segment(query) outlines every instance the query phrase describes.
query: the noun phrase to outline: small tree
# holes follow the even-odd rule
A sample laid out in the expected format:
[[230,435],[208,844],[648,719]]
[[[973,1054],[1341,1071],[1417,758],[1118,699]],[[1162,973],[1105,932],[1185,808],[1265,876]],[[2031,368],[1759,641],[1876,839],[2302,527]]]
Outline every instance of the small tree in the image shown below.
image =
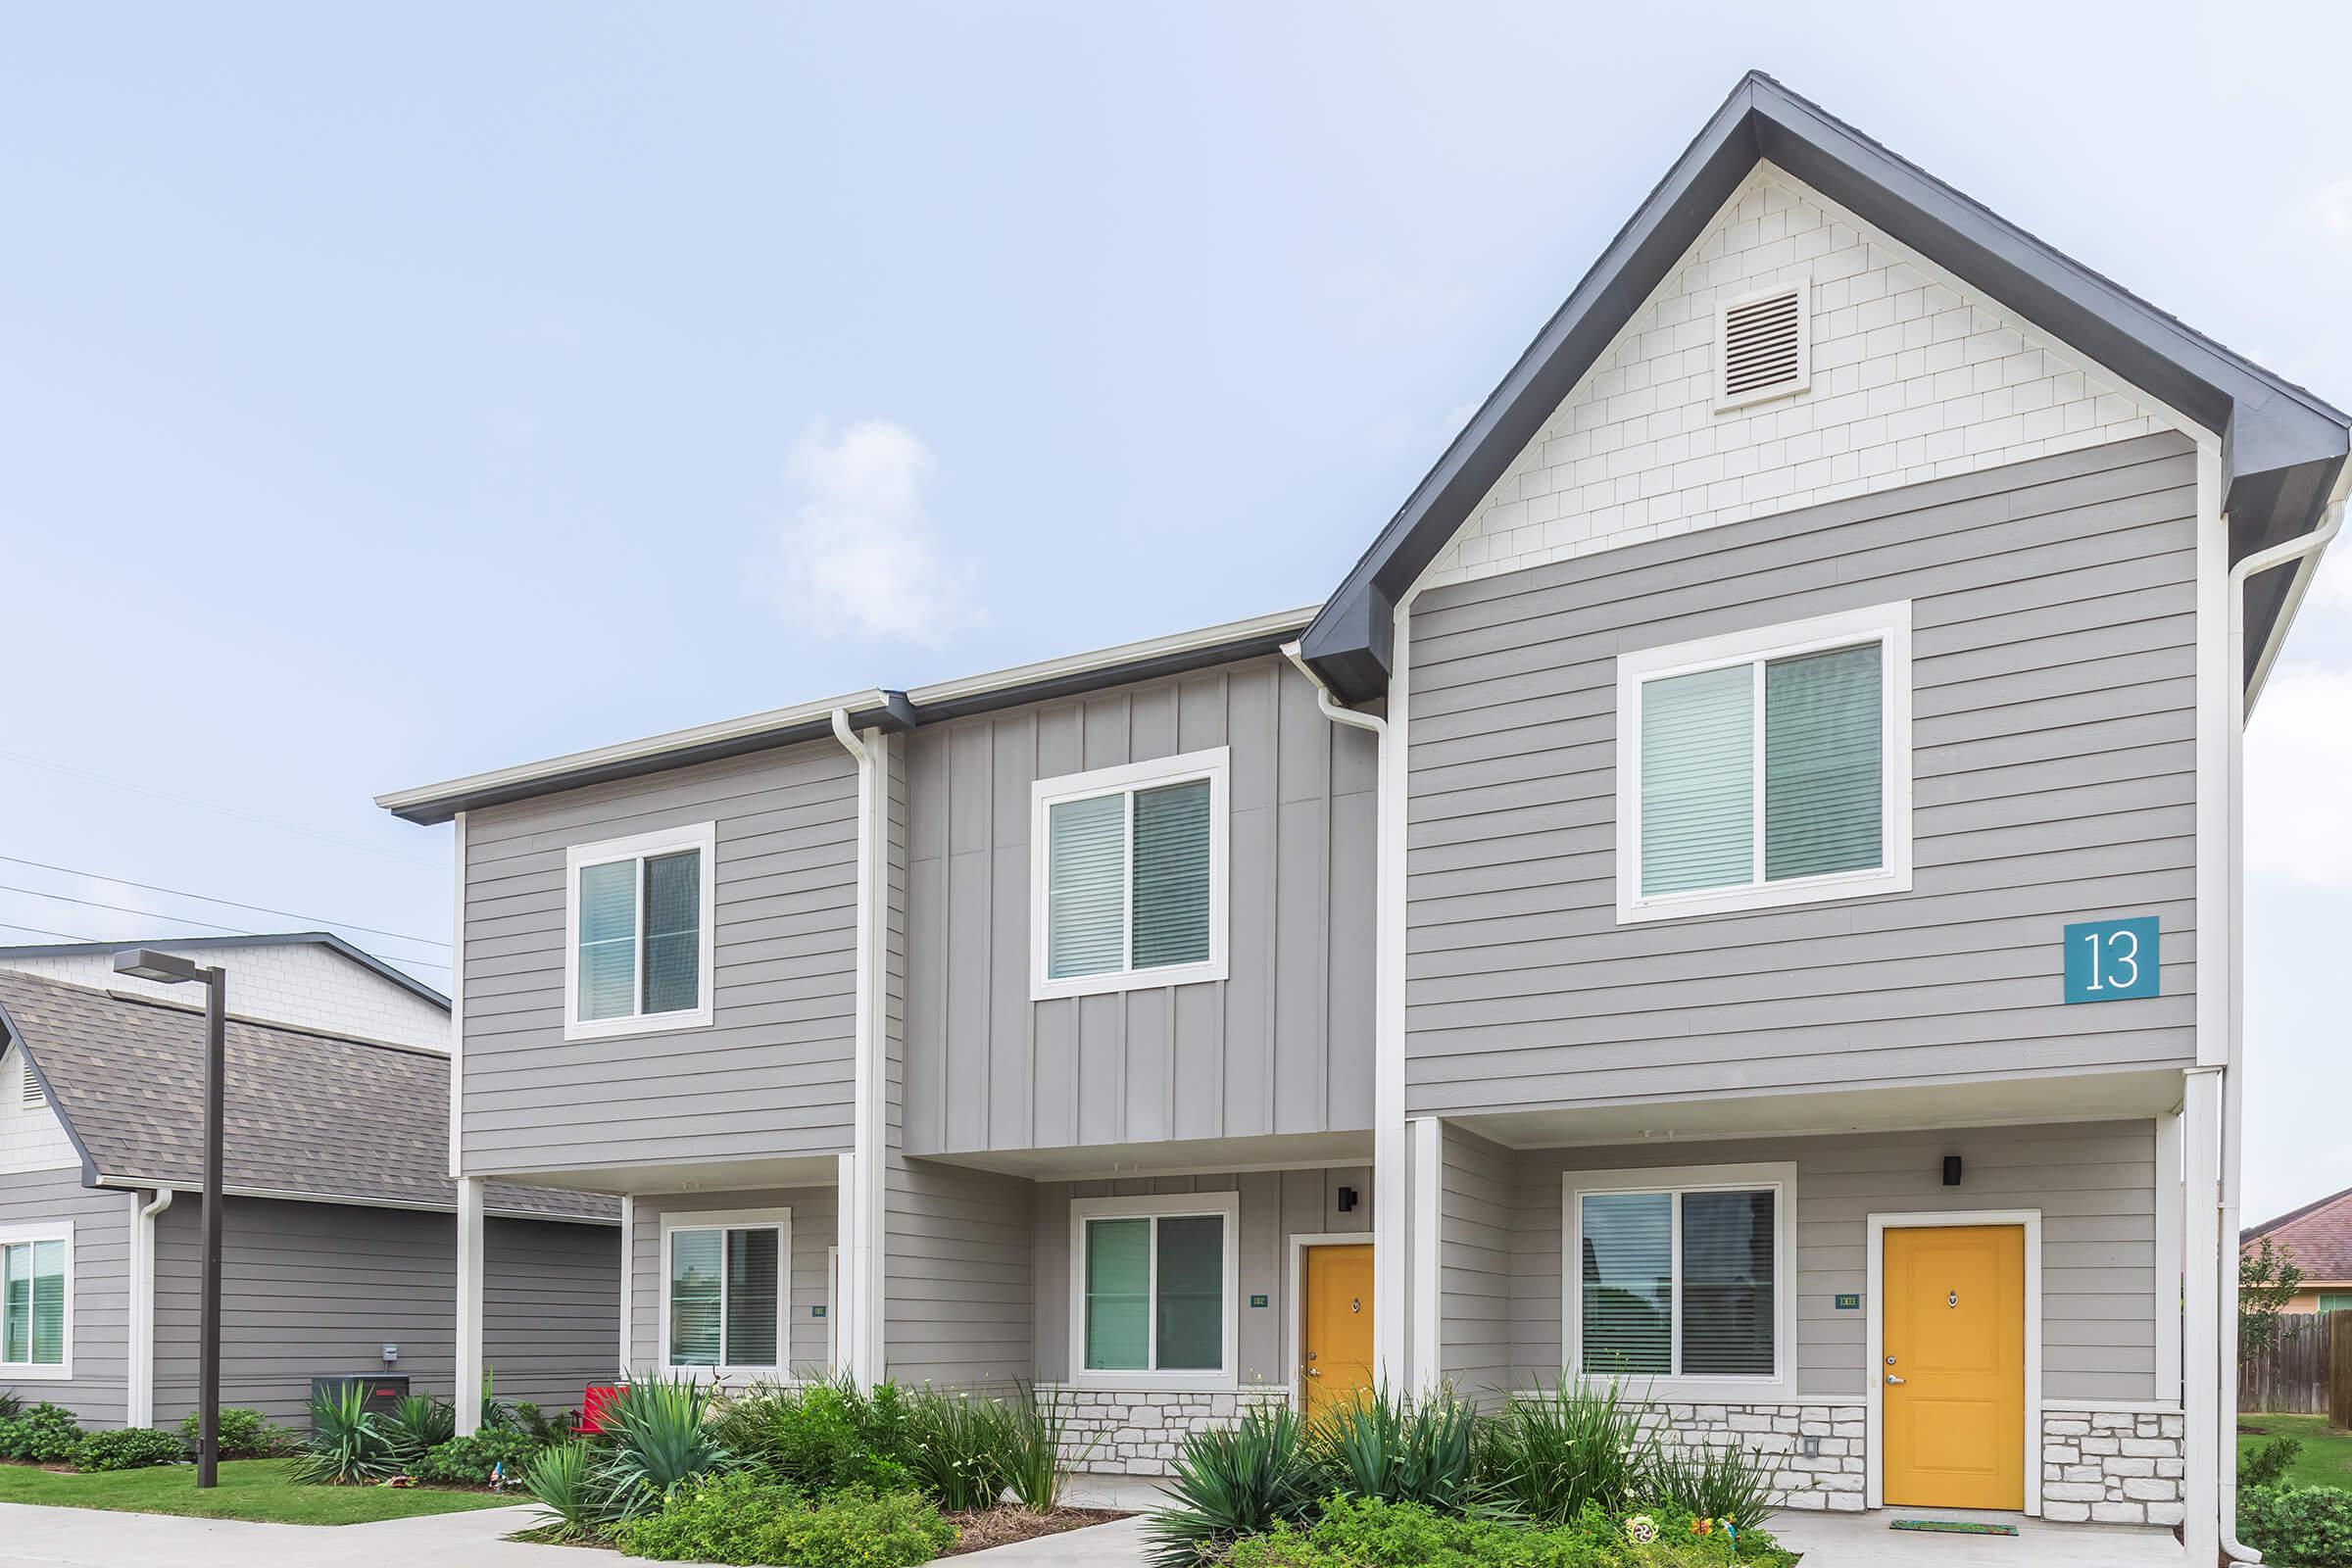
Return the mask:
[[2265,1236],[2254,1253],[2241,1252],[2239,1270],[2239,1355],[2242,1361],[2269,1349],[2277,1343],[2279,1331],[2278,1316],[2303,1284],[2304,1273],[2293,1261],[2291,1249],[2278,1248]]

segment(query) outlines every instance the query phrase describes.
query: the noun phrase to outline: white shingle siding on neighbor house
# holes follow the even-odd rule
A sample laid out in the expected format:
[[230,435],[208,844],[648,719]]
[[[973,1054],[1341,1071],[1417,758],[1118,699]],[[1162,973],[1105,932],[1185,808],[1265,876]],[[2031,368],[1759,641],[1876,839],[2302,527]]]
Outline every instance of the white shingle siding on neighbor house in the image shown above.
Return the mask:
[[[1460,582],[1819,503],[2185,425],[2035,332],[1960,281],[1772,165],[1759,165],[1422,575],[1422,586]],[[1809,390],[1717,413],[1716,337],[1722,301],[1801,277],[1811,283]]]
[[58,1117],[44,1098],[29,1103],[23,1089],[27,1077],[23,1053],[12,1049],[0,1051],[0,1175],[80,1167],[80,1158]]
[[[450,1019],[448,1011],[318,942],[289,942],[282,945],[181,950],[163,943],[147,945],[227,970],[230,1010],[234,1015],[306,1029],[444,1052],[450,1048]],[[199,1000],[184,986],[169,986],[114,973],[110,953],[75,952],[0,959],[0,966],[57,981],[185,1004]]]

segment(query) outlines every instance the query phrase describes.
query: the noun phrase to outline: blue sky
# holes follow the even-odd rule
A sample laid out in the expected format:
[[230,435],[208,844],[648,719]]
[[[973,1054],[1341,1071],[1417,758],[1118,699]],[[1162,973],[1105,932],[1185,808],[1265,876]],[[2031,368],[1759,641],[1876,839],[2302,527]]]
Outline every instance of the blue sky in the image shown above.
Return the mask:
[[[2352,402],[2352,151],[2339,105],[2352,12],[2138,7],[2128,29],[2042,4],[1936,14],[1902,7],[1226,6],[234,6],[17,9],[0,52],[0,563],[12,678],[0,708],[1,921],[107,940],[158,931],[169,911],[248,930],[296,923],[99,881],[122,877],[404,934],[356,937],[446,984],[449,839],[376,812],[379,791],[874,683],[909,684],[1314,601],[1330,587],[1742,71],[1758,65],[2032,229],[2284,374]],[[2352,1184],[2351,1073],[2331,984],[2352,932],[2352,566],[2326,577],[2254,727],[2249,896],[2250,1212]]]

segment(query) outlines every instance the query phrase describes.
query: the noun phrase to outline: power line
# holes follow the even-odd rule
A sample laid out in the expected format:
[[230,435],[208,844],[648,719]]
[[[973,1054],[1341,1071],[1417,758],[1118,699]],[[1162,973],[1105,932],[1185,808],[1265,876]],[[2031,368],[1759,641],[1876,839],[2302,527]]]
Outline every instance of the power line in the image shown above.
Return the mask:
[[[13,893],[93,908],[137,915],[153,920],[206,927],[211,930],[236,936],[260,935],[248,929],[165,912],[78,898],[9,884],[0,884],[0,892]],[[374,956],[392,961],[448,969],[450,965],[432,960],[405,956],[380,954]],[[79,941],[95,941],[100,939],[74,938]],[[29,930],[37,928],[15,927]]]
[[351,931],[356,931],[446,949],[452,947],[449,942],[396,931],[183,891],[1,854],[1,861],[83,877],[177,898],[182,898]]
[[6,922],[0,922],[0,929],[7,929],[81,943],[96,943],[97,939],[73,933],[69,933]]

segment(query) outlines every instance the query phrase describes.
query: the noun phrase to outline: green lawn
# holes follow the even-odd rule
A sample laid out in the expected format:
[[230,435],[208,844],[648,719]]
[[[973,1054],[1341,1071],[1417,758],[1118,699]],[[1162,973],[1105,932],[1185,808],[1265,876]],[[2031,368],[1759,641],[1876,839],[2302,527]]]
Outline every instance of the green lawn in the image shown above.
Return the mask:
[[517,1498],[480,1493],[372,1487],[296,1486],[286,1480],[289,1459],[226,1461],[220,1465],[218,1487],[206,1493],[196,1489],[194,1467],[183,1465],[92,1474],[55,1473],[24,1465],[0,1464],[0,1502],[7,1502],[311,1525],[342,1525],[516,1504]]
[[2237,1441],[2240,1457],[2278,1436],[2299,1439],[2305,1446],[2286,1476],[2290,1485],[2352,1488],[2352,1434],[2329,1430],[2325,1416],[2261,1414],[2241,1416]]

